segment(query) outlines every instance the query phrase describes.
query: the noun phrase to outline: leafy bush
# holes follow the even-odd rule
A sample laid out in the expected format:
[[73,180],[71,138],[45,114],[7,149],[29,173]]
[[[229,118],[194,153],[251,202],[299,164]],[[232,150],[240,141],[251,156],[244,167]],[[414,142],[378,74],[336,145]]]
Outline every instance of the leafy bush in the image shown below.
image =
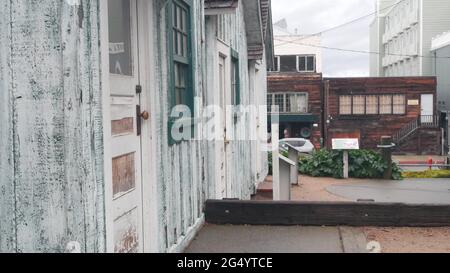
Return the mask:
[[300,173],[309,175],[315,177],[329,177],[342,178],[343,171],[342,154],[338,152],[325,150],[318,150],[313,153],[312,157],[304,157],[300,159],[299,166]]
[[405,172],[402,174],[404,178],[450,178],[450,170],[426,170],[428,171],[418,172]]
[[[300,172],[314,177],[326,177],[343,178],[343,164],[342,160],[343,156],[343,152],[337,151],[320,150],[313,153],[312,157],[300,159]],[[384,172],[388,166],[382,157],[380,153],[369,150],[356,150],[349,152],[349,176],[355,178],[367,178],[374,179],[383,177]],[[398,180],[402,179],[401,170],[395,163],[392,164],[393,172],[392,179]]]

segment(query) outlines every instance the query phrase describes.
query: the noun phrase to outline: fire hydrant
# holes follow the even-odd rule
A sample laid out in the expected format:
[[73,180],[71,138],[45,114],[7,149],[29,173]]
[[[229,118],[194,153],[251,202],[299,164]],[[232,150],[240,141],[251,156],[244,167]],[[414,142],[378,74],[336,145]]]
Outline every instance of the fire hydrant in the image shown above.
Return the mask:
[[431,157],[429,157],[428,162],[427,162],[429,166],[429,170],[432,170],[433,162],[433,158]]

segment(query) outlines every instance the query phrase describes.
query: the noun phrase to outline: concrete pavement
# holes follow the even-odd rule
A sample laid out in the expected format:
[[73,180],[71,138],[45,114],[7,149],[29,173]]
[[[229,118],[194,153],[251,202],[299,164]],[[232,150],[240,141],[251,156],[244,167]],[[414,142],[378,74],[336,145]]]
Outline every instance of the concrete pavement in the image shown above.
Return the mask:
[[450,179],[406,179],[402,181],[368,180],[364,182],[360,182],[332,185],[327,187],[326,190],[331,193],[349,200],[354,201],[361,199],[368,200],[372,199],[376,202],[386,202],[414,204],[450,204]]
[[206,224],[185,252],[187,253],[358,253],[367,252],[366,247],[367,245],[365,236],[363,232],[357,228],[343,227],[303,227],[297,226],[291,227],[269,226],[248,226],[214,225]]

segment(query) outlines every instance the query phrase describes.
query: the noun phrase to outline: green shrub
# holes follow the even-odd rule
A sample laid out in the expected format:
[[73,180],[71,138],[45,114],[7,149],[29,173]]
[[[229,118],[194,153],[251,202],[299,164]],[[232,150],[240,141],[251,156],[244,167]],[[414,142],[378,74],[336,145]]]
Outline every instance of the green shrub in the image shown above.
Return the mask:
[[313,153],[312,157],[304,157],[300,159],[299,163],[299,167],[300,173],[309,175],[315,177],[329,177],[342,178],[343,171],[342,154],[338,152],[325,150],[318,150]]
[[[304,158],[300,159],[300,166],[299,168],[301,173],[315,177],[326,177],[343,178],[343,164],[342,160],[343,156],[343,151],[336,151],[320,150],[313,153],[312,157]],[[382,178],[387,166],[387,162],[385,162],[380,153],[369,150],[356,150],[349,152],[349,176],[355,178],[362,178],[377,179]],[[392,179],[397,180],[402,179],[401,170],[394,162]]]

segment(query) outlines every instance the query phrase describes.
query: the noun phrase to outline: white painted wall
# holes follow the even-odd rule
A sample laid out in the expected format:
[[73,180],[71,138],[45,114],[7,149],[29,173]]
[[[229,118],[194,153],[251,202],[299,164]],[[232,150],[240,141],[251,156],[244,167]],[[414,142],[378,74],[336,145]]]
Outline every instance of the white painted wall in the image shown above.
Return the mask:
[[[107,88],[105,75],[99,73],[107,67],[98,59],[107,60],[108,50],[99,48],[101,29],[96,27],[104,24],[104,10],[99,10],[98,1],[82,1],[82,7],[68,5],[66,1],[53,0],[21,1],[5,1],[0,4],[0,119],[0,189],[2,193],[0,197],[0,252],[16,251],[33,252],[64,252],[66,243],[73,241],[80,242],[82,252],[107,252],[105,239],[110,242],[105,228],[105,196],[109,191],[104,188],[110,178],[108,163],[111,153],[103,138],[110,125],[104,125],[111,120],[101,111],[111,103],[102,96],[102,88]],[[168,141],[169,93],[168,81],[169,77],[166,34],[171,27],[166,25],[165,0],[156,0],[151,3],[153,12],[151,16],[153,29],[149,29],[153,51],[149,56],[152,62],[150,97],[151,126],[145,128],[151,132],[151,167],[142,166],[153,171],[143,183],[151,185],[150,195],[144,191],[143,199],[154,205],[150,215],[142,215],[157,220],[156,227],[149,232],[152,242],[151,252],[177,252],[183,250],[204,222],[204,202],[209,198],[215,198],[216,172],[216,157],[214,144],[203,140],[194,140],[171,146]],[[199,102],[196,117],[210,104],[215,103],[217,96],[211,71],[216,69],[214,61],[217,48],[212,43],[218,42],[213,34],[214,24],[204,20],[203,1],[193,0],[193,21],[194,90]],[[244,105],[264,103],[267,92],[265,59],[258,63],[248,61],[245,24],[241,1],[237,13],[228,19],[229,45],[239,52],[241,68],[241,101]],[[228,174],[233,184],[232,198],[249,199],[255,188],[255,184],[265,178],[267,171],[267,155],[260,151],[257,143],[249,141],[232,142]],[[248,137],[258,123],[265,130],[266,115],[260,116],[257,121],[248,115],[242,115],[235,127]]]
[[317,73],[322,73],[322,51],[320,47],[321,45],[321,36],[319,35],[314,36],[308,35],[275,35],[274,39],[275,51],[275,56],[292,55],[316,55],[316,67]]
[[[434,36],[450,28],[450,5],[448,1],[444,0],[421,0],[391,1],[377,0],[377,7],[389,7],[395,3],[398,5],[379,13],[378,17],[385,17],[384,30],[380,27],[378,32],[373,29],[371,31],[371,48],[375,48],[376,41],[382,41],[382,48],[377,52],[381,52],[382,58],[381,62],[371,61],[371,68],[372,74],[378,70],[383,72],[380,76],[428,76],[432,74],[431,60],[430,56],[431,40]],[[422,58],[419,56],[427,56],[427,58]],[[384,54],[390,53],[395,55]]]

